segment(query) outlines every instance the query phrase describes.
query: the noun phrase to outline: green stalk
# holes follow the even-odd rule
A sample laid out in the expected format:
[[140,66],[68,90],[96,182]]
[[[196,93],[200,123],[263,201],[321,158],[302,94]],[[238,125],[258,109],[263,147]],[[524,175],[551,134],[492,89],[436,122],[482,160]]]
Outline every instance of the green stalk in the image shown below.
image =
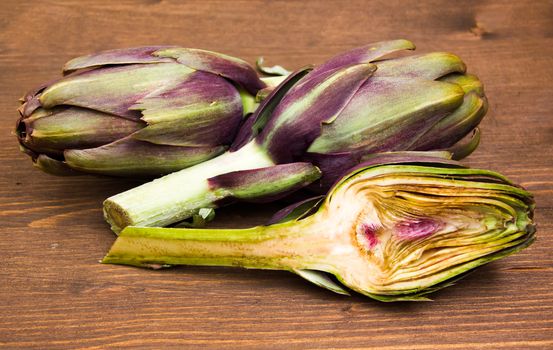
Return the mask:
[[104,203],[104,216],[110,225],[113,231],[117,233],[127,226],[165,226],[189,217],[198,211],[198,208],[215,208],[217,201],[227,197],[228,193],[210,188],[208,179],[224,173],[268,167],[276,165],[258,144],[253,141],[235,152],[227,152],[220,156],[197,165],[171,174],[109,198]]
[[[300,222],[290,222],[269,226],[261,226],[245,229],[191,229],[128,227],[124,229],[102,262],[116,264],[123,264],[144,267],[154,267],[168,265],[239,266],[249,268],[290,270],[312,268],[328,254],[328,249],[337,244],[319,234],[318,226],[314,220],[304,220]],[[306,245],[306,240],[312,243]]]
[[259,104],[256,100],[256,96],[253,96],[247,91],[242,88],[238,89],[242,103],[243,109],[243,115],[245,116],[249,114],[254,113],[257,108],[258,108]]

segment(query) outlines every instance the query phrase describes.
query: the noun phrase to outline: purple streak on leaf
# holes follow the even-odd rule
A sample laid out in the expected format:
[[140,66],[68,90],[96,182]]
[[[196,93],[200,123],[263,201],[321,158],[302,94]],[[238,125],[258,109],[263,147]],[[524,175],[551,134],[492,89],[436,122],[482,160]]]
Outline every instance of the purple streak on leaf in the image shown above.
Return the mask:
[[408,240],[424,238],[433,234],[443,228],[443,224],[439,222],[432,219],[426,218],[408,221],[404,221],[396,224],[395,228],[395,232],[400,239]]
[[244,119],[242,123],[239,128],[238,132],[234,140],[229,149],[230,152],[233,152],[239,149],[245,145],[253,139],[255,135],[254,134],[255,131],[253,127],[256,121],[253,115]]
[[64,152],[65,160],[70,167],[86,172],[117,176],[140,176],[147,177],[165,175],[208,160],[224,152],[226,148],[222,146],[208,147],[181,147],[151,144],[147,142],[136,140],[128,137],[100,147],[80,150],[68,150]]
[[313,213],[317,210],[320,204],[325,197],[326,196],[321,195],[306,199],[288,206],[280,210],[273,215],[265,225],[270,225],[274,224],[281,223],[288,221],[300,219]]
[[369,63],[392,53],[402,50],[414,50],[415,48],[414,44],[409,41],[400,39],[400,40],[385,41],[369,44],[365,46],[354,49],[336,56],[327,61],[313,70],[311,77],[312,78],[329,71],[339,68],[364,63]]
[[280,102],[286,93],[302,78],[312,69],[308,66],[294,72],[289,76],[280,84],[264,99],[256,110],[244,123],[241,127],[234,141],[229,150],[232,152],[239,149],[256,137],[259,133],[266,125],[276,107]]
[[40,109],[28,118],[20,119],[15,132],[23,143],[37,151],[46,153],[52,149],[57,149],[61,153],[64,149],[97,147],[120,139],[138,130],[144,126],[142,122],[133,121],[116,116],[84,108],[68,106],[63,106],[50,109]]
[[129,64],[144,63],[171,62],[173,59],[160,57],[152,55],[156,51],[173,47],[171,46],[150,46],[148,47],[140,47],[109,50],[96,53],[75,58],[66,63],[63,69],[64,73],[69,73],[79,69],[96,67],[104,65],[114,65]]
[[53,83],[59,80],[60,79],[56,79],[52,81],[47,83],[42,84],[39,86],[33,89],[28,91],[24,96],[20,98],[20,102],[25,103],[34,98],[42,91],[47,87]]
[[27,92],[20,100],[23,104],[19,107],[19,111],[22,116],[26,117],[32,114],[35,110],[41,106],[40,98],[40,94],[47,88],[63,79],[71,76],[75,76],[81,74],[81,72],[75,72],[62,77],[53,79],[47,82],[42,84]]
[[374,71],[376,67],[371,64],[362,64],[334,71],[329,74],[322,74],[314,79],[310,79],[306,84],[301,81],[308,78],[309,74],[305,76],[302,80],[287,93],[275,109],[267,125],[257,138],[268,150],[271,156],[278,162],[287,162],[292,161],[303,154],[314,140],[321,134],[321,124],[330,123],[339,115],[361,86]]
[[22,118],[24,118],[28,117],[36,110],[41,107],[41,103],[39,99],[39,95],[32,97],[25,102],[25,103],[20,106],[18,110]]
[[236,88],[224,78],[210,73],[196,71],[190,75],[178,85],[169,90],[165,90],[158,94],[150,94],[139,100],[130,108],[134,110],[140,110],[143,115],[142,119],[148,123],[146,127],[133,134],[133,138],[158,144],[193,147],[227,145],[232,142],[242,118],[243,112],[241,98]]
[[230,199],[235,199],[244,200],[252,202],[270,202],[284,197],[308,185],[320,177],[320,171],[310,163],[287,163],[263,168],[231,172],[213,177],[207,180],[212,191],[221,190],[228,192],[224,201],[226,202]]
[[139,112],[130,109],[136,102],[154,91],[159,94],[162,90],[171,89],[185,79],[193,71],[176,63],[155,63],[157,64],[116,66],[81,72],[69,76],[50,86],[41,93],[40,100],[45,109],[64,104],[71,105],[98,110],[107,113],[113,114],[131,119],[139,119],[141,116]]
[[53,84],[59,81],[62,78],[57,78],[49,81],[40,85],[33,89],[27,92],[19,101],[26,102],[36,98],[44,89]]
[[170,57],[185,65],[194,69],[204,71],[223,76],[239,84],[252,94],[255,95],[259,90],[267,86],[260,80],[252,66],[242,60],[229,56],[214,52],[199,49],[183,48],[170,48],[157,51],[154,55],[161,57]]
[[320,180],[309,186],[309,190],[319,193],[325,193],[339,181],[344,176],[357,170],[376,165],[391,164],[439,164],[454,167],[464,167],[461,163],[450,159],[431,155],[426,155],[425,152],[416,152],[407,151],[403,152],[393,152],[369,154],[357,153],[347,153],[323,154],[307,153],[302,160],[311,162],[319,168],[323,175]]
[[361,156],[352,152],[346,152],[342,153],[325,154],[311,153],[306,153],[300,160],[310,162],[317,166],[322,172],[322,177],[316,182],[309,186],[309,190],[310,190],[316,193],[326,193],[336,181],[346,174],[347,171],[361,162]]

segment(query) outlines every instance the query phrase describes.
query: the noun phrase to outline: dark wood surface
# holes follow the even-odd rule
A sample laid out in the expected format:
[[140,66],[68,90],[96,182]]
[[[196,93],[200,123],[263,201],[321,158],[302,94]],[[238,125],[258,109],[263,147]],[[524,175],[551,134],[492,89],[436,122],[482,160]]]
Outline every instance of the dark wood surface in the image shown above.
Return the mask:
[[[322,1],[318,2],[252,1],[39,1],[1,0],[0,11],[0,346],[7,349],[220,348],[460,349],[479,348],[523,349],[553,349],[553,2],[549,1]],[[225,52],[252,61],[262,54],[268,62],[296,68],[308,63],[318,63],[333,54],[368,42],[401,37],[412,39],[420,51],[445,50],[457,53],[484,82],[491,108],[482,124],[483,138],[480,149],[467,160],[468,164],[500,171],[533,192],[537,201],[538,241],[526,251],[483,267],[458,284],[433,295],[434,302],[383,304],[360,296],[342,297],[316,287],[289,273],[219,268],[176,268],[160,272],[97,263],[115,239],[101,215],[101,200],[138,183],[90,176],[63,178],[48,176],[32,168],[30,160],[19,152],[12,130],[17,116],[17,99],[29,88],[58,76],[62,64],[72,57],[104,49],[153,44],[173,44]],[[219,211],[218,224],[236,227],[261,223],[277,205],[271,207],[247,206]]]

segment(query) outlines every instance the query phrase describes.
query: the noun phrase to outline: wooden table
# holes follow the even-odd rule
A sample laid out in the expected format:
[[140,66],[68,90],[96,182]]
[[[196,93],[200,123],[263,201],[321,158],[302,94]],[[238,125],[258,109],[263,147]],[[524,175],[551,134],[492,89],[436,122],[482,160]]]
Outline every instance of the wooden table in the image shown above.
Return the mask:
[[[319,348],[438,349],[499,348],[504,349],[553,348],[553,83],[553,2],[547,1],[383,1],[272,2],[268,1],[89,1],[28,1],[4,0],[0,3],[0,174],[0,346],[7,349],[208,348]],[[444,50],[458,53],[485,84],[491,107],[482,125],[483,139],[479,149],[466,163],[500,171],[533,192],[537,201],[538,240],[530,249],[484,267],[453,287],[434,294],[434,302],[382,304],[360,296],[342,297],[320,289],[289,273],[217,268],[182,268],[154,271],[97,263],[115,239],[101,215],[102,199],[138,184],[134,182],[89,176],[62,178],[45,175],[32,167],[29,159],[19,152],[12,130],[17,116],[17,100],[27,89],[58,76],[62,64],[72,57],[104,49],[155,44],[172,44],[222,51],[253,62],[260,54],[270,63],[296,68],[310,62],[318,63],[333,54],[368,42],[401,37],[409,38],[418,45],[419,51]],[[261,223],[279,204],[261,209],[256,205],[219,211],[218,225],[243,226]]]

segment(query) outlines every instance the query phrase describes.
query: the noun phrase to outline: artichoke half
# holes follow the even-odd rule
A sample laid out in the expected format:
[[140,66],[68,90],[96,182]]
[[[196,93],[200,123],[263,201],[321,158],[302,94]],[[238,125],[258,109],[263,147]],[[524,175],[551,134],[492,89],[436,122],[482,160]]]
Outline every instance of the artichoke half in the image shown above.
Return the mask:
[[449,150],[457,160],[471,153],[478,144],[479,136],[476,128],[487,109],[487,101],[481,84],[477,77],[465,74],[465,65],[457,56],[447,53],[433,53],[385,59],[391,54],[414,49],[414,45],[405,39],[371,44],[339,55],[314,69],[306,68],[293,73],[267,96],[253,115],[245,121],[229,151],[211,160],[169,175],[107,199],[104,204],[104,215],[114,231],[118,232],[126,226],[166,226],[194,215],[202,208],[214,208],[234,200],[269,201],[309,185],[312,190],[324,193],[350,168],[364,161],[374,153],[394,151],[416,151]]
[[[496,172],[464,168],[453,162],[425,156],[382,155],[359,167],[336,184],[324,200],[306,201],[277,215],[280,223],[246,229],[191,229],[128,227],[122,231],[103,262],[148,267],[180,265],[240,266],[250,268],[288,270],[337,293],[347,294],[352,290],[381,301],[424,300],[426,294],[446,286],[474,268],[518,251],[530,245],[534,241],[533,208],[532,195]],[[323,202],[314,214],[308,214],[318,202]]]
[[230,146],[245,115],[252,112],[256,105],[254,99],[257,92],[267,85],[258,78],[254,69],[244,61],[230,56],[204,50],[172,47],[141,47],[106,51],[77,58],[67,62],[64,68],[65,77],[43,85],[22,97],[21,116],[17,123],[16,131],[22,150],[31,156],[36,166],[49,173],[60,175],[84,173],[134,177],[163,175],[197,164],[221,154]]

